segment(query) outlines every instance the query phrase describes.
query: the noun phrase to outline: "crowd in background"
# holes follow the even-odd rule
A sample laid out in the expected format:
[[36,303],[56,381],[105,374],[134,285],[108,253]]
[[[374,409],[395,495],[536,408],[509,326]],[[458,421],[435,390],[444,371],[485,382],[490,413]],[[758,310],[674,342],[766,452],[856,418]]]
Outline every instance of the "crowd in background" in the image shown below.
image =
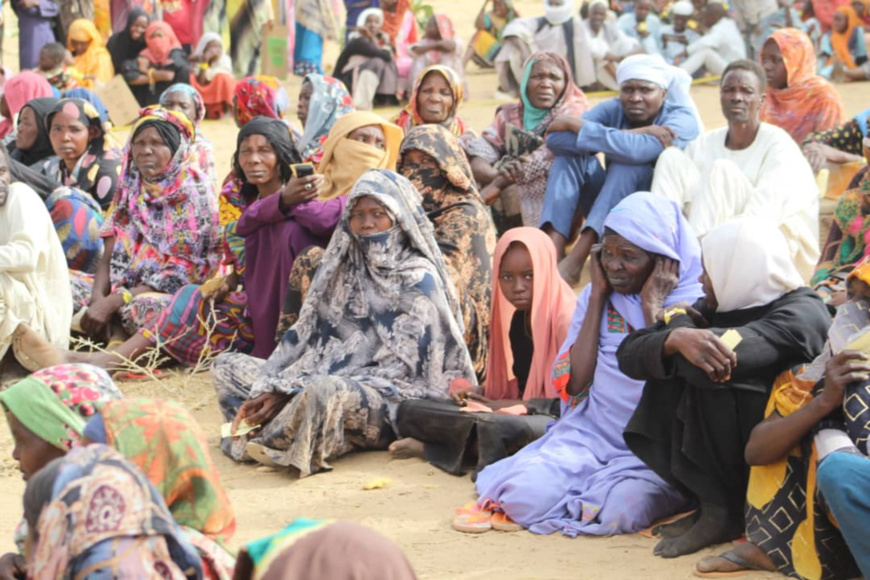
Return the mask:
[[[343,522],[297,519],[279,533],[232,550],[236,519],[202,430],[182,405],[166,400],[126,398],[114,381],[138,358],[157,349],[171,364],[196,368],[207,360],[224,425],[219,448],[232,460],[315,475],[355,450],[387,450],[394,459],[418,457],[457,477],[473,471],[478,500],[457,509],[451,526],[460,532],[517,531],[599,536],[647,531],[659,538],[653,554],[670,559],[743,537],[744,541],[696,563],[695,574],[707,578],[759,568],[809,580],[870,576],[868,413],[870,406],[870,166],[870,109],[847,118],[837,86],[870,77],[864,27],[870,20],[867,0],[650,2],[544,0],[544,17],[524,19],[508,0],[485,1],[466,44],[448,15],[436,11],[420,21],[408,0],[300,1],[166,2],[17,0],[20,73],[5,72],[0,111],[0,351],[3,367],[32,373],[0,393],[26,487],[16,552],[0,556],[0,577],[343,578],[363,569],[367,578],[415,578],[401,550],[367,529]],[[476,133],[461,116],[468,66],[494,69],[499,100],[487,129]],[[122,144],[99,92],[120,75],[142,108]],[[280,24],[288,35],[287,68],[304,79],[293,97],[277,77],[258,74],[270,34]],[[230,171],[220,176],[202,123],[227,116],[239,127]],[[694,81],[717,82],[725,127],[706,131],[690,90]],[[323,69],[324,42],[343,46],[329,77]],[[836,199],[829,229],[821,220],[820,197]],[[401,107],[390,120],[371,110],[384,106]],[[71,349],[71,335],[100,348]],[[586,95],[611,90],[593,107]]]

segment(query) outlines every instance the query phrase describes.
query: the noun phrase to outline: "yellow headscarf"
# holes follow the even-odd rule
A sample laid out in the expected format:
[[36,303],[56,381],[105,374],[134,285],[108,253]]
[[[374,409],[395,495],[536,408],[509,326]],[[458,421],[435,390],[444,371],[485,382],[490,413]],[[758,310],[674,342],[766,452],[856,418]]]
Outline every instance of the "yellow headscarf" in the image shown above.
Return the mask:
[[[72,42],[91,42],[86,52],[75,57],[75,69],[84,76],[94,76],[96,80],[104,83],[110,81],[114,74],[111,56],[105,46],[103,38],[94,23],[85,19],[77,19],[72,22],[68,31],[68,50],[73,51]],[[84,79],[82,84],[84,88],[92,89],[97,85],[92,79]]]
[[856,278],[870,285],[870,256],[868,256],[855,265],[853,270],[848,274],[847,281]]
[[[395,171],[403,133],[402,129],[371,112],[360,111],[345,115],[337,120],[331,129],[328,137],[323,146],[323,156],[317,171],[326,177],[323,192],[318,199],[325,201],[347,194],[362,174],[371,169],[384,169]],[[346,138],[356,129],[372,125],[378,125],[383,129],[385,137],[385,150]]]

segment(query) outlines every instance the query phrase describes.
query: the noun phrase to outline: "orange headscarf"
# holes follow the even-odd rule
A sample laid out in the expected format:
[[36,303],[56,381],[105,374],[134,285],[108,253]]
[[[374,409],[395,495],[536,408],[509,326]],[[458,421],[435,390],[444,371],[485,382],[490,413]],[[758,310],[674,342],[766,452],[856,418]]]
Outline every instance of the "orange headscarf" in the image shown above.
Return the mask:
[[549,237],[538,228],[522,227],[508,230],[500,239],[495,249],[493,263],[492,304],[490,336],[485,397],[496,400],[519,399],[518,385],[512,371],[513,357],[509,336],[511,321],[516,310],[507,300],[501,292],[499,281],[502,257],[513,242],[521,243],[527,248],[531,256],[534,270],[531,321],[532,338],[534,346],[531,368],[523,396],[524,401],[533,398],[554,398],[558,396],[552,382],[552,370],[555,359],[567,335],[577,298],[570,286],[559,276],[555,247]]
[[405,14],[411,7],[411,0],[397,0],[394,10],[389,10],[383,9],[384,17],[384,21],[381,29],[390,37],[391,42],[395,43],[398,34],[403,22]]
[[787,86],[782,89],[767,88],[765,102],[761,110],[761,119],[785,130],[799,143],[812,133],[824,131],[835,128],[846,118],[840,95],[831,83],[816,73],[816,57],[812,43],[806,33],[794,28],[783,28],[774,32],[767,41],[776,43],[781,52],[787,72]]
[[859,263],[854,266],[854,268],[847,277],[847,281],[856,278],[870,285],[870,255],[862,259]]
[[855,68],[856,65],[848,46],[856,28],[861,24],[860,18],[851,5],[837,7],[836,13],[845,14],[847,21],[847,26],[845,31],[841,33],[837,32],[836,28],[832,28],[830,35],[831,44],[834,51],[834,56],[842,62],[847,68]]

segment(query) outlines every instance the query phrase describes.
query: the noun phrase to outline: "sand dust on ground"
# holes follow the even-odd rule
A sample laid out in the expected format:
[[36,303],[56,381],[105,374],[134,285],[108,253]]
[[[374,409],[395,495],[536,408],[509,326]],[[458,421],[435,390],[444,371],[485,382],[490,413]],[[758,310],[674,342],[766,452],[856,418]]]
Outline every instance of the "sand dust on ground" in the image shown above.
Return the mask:
[[[692,568],[700,557],[721,552],[725,547],[710,548],[697,554],[668,561],[651,555],[655,541],[636,535],[570,539],[558,535],[538,536],[527,532],[509,533],[492,532],[476,536],[452,531],[450,524],[455,508],[476,498],[470,477],[453,477],[419,460],[391,460],[386,452],[368,452],[351,455],[333,462],[334,471],[299,480],[295,476],[252,465],[237,465],[222,454],[218,447],[221,418],[208,372],[193,377],[182,375],[157,384],[152,382],[120,384],[126,396],[168,397],[183,402],[209,435],[210,448],[236,511],[238,528],[232,543],[238,545],[278,530],[296,517],[341,518],[367,525],[395,541],[405,550],[422,580],[497,578],[508,580],[531,579],[635,580],[639,578],[672,579],[692,578]],[[11,457],[13,446],[8,429],[0,426],[0,549],[13,550],[12,534],[20,518],[24,484]],[[492,99],[496,86],[495,74],[468,66],[469,95],[459,113],[478,132],[490,123],[497,102]],[[237,131],[231,120],[204,122],[204,132],[214,145],[219,176],[227,173],[235,146]],[[460,35],[468,40],[479,5],[465,0],[432,0],[437,10],[453,15]],[[708,130],[725,125],[718,104],[718,87],[710,85],[694,87],[692,92]],[[839,86],[849,116],[867,108],[867,83]],[[539,1],[520,0],[514,2],[524,17],[541,14]],[[380,477],[391,478],[384,489],[364,491],[363,484]],[[286,83],[294,102],[300,83],[295,77]],[[16,46],[13,40],[7,37],[7,64]],[[338,52],[329,48],[324,62],[333,62]],[[760,578],[776,578],[774,574],[756,574]]]

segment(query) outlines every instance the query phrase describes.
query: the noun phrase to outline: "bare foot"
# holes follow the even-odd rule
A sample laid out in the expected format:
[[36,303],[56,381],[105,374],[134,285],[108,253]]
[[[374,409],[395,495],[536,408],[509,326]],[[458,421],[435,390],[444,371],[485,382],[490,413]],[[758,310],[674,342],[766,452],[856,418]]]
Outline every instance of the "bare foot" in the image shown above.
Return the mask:
[[394,442],[389,446],[388,450],[392,458],[397,459],[425,458],[424,442],[411,438],[404,438]]
[[48,367],[62,364],[66,361],[62,350],[56,347],[38,333],[30,328],[26,324],[20,323],[14,332],[12,339],[14,355],[21,365],[29,371],[33,372]]
[[775,571],[776,567],[770,558],[756,544],[747,541],[734,547],[722,555],[705,557],[696,564],[696,571],[702,574],[719,573],[727,573],[753,569]]
[[709,546],[726,542],[739,538],[743,533],[743,518],[732,515],[725,508],[709,504],[703,504],[700,509],[700,516],[697,521],[690,529],[680,536],[661,540],[654,548],[654,554],[666,558],[673,558],[692,553]]
[[673,538],[684,534],[696,523],[700,515],[697,509],[694,512],[676,521],[658,526],[652,530],[653,535],[661,536],[663,538]]

